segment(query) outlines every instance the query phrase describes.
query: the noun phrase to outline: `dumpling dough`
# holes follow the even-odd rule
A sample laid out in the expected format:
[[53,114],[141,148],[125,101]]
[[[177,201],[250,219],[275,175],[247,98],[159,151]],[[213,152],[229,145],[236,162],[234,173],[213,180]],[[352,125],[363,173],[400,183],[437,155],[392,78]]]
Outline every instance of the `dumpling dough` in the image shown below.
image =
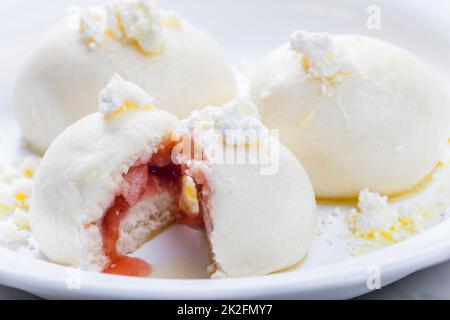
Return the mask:
[[54,139],[69,125],[96,110],[98,93],[107,83],[113,74],[118,73],[128,80],[136,83],[147,92],[151,93],[159,107],[180,117],[187,117],[192,110],[209,105],[219,105],[235,97],[237,93],[237,88],[233,70],[227,62],[221,49],[206,33],[180,18],[177,23],[165,24],[161,25],[162,52],[152,55],[145,54],[135,46],[117,40],[109,36],[93,50],[83,40],[79,30],[71,25],[66,19],[49,30],[32,53],[16,81],[14,96],[14,107],[17,119],[27,143],[38,153],[44,153]]
[[[338,74],[333,84],[309,77],[303,54],[293,50],[289,44],[283,45],[271,53],[252,73],[250,94],[259,107],[264,122],[271,128],[280,129],[281,139],[301,161],[312,180],[317,197],[322,200],[356,199],[360,191],[367,188],[375,192],[395,197],[412,191],[432,172],[443,156],[449,132],[449,103],[448,96],[440,80],[434,76],[429,67],[408,51],[377,39],[354,35],[335,35],[326,40],[325,45],[336,46],[341,58],[343,53],[346,59],[354,64],[354,70],[348,74]],[[316,47],[310,54],[322,55],[321,47]],[[324,74],[334,71],[325,64]],[[308,42],[300,42],[308,50]]]

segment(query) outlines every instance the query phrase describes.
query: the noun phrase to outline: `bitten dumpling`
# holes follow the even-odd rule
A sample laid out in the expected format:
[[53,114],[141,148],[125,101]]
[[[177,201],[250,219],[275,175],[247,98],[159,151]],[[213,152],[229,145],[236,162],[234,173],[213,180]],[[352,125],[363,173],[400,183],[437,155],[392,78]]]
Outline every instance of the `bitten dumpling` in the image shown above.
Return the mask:
[[[31,219],[32,230],[41,249],[50,260],[57,263],[105,273],[133,276],[148,276],[151,272],[151,261],[145,261],[127,256],[169,225],[179,223],[205,231],[210,242],[212,265],[209,271],[213,277],[238,277],[264,275],[291,267],[303,259],[311,246],[315,233],[315,197],[309,178],[296,158],[283,146],[269,136],[259,120],[256,108],[247,100],[236,100],[220,108],[211,107],[199,112],[181,122],[167,112],[155,109],[153,100],[135,85],[116,75],[101,93],[99,111],[80,120],[65,130],[53,143],[44,157],[36,175],[32,198]],[[246,154],[267,146],[273,151],[273,158],[264,165],[235,162],[220,162],[217,150],[222,150],[224,155],[242,151]],[[195,129],[206,123],[220,129],[217,134],[198,135]],[[239,129],[258,129],[258,135],[241,136]],[[191,152],[192,145],[200,147],[200,152]]]

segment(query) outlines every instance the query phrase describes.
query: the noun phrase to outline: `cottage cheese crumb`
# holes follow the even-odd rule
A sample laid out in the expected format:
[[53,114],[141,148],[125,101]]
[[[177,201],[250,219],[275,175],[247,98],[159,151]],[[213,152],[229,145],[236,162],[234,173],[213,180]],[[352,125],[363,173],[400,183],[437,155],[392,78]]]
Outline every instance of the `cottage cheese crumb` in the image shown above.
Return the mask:
[[0,171],[0,219],[8,215],[13,213],[15,209],[19,208],[23,210],[28,211],[30,204],[32,188],[32,179],[40,162],[41,157],[31,156],[26,158],[23,162],[10,166],[1,166]]
[[336,222],[336,219],[342,215],[340,208],[336,208],[331,212],[325,212],[327,213],[319,212],[319,213],[317,217],[318,218],[317,229],[317,233],[316,231],[317,236],[321,236],[323,235],[332,229]]
[[40,164],[42,158],[41,157],[32,155],[33,156],[28,156],[21,162],[16,164],[16,166],[19,170],[21,176],[27,178],[31,179],[35,177],[34,176]]
[[180,27],[182,21],[178,14],[172,11],[162,12],[159,8],[157,1],[149,0],[113,0],[111,4],[104,6],[97,6],[82,8],[76,7],[71,18],[78,22],[78,28],[82,38],[88,45],[90,49],[94,50],[103,44],[108,36],[128,44],[135,45],[146,54],[156,54],[162,51],[163,45],[163,37],[162,26]]
[[297,31],[290,37],[290,43],[291,49],[303,56],[302,63],[307,73],[308,79],[318,80],[322,83],[321,88],[322,94],[326,95],[330,93],[332,88],[339,86],[343,81],[345,76],[355,72],[355,65],[349,58],[342,49],[337,47],[331,36],[325,33],[314,33],[303,31]]
[[240,97],[226,104],[222,107],[208,107],[200,111],[194,111],[189,118],[181,122],[177,130],[179,135],[190,133],[196,129],[205,127],[209,128],[213,128],[219,132],[224,138],[227,144],[232,145],[237,145],[254,144],[266,138],[269,130],[263,125],[257,108],[249,97]]
[[20,208],[16,208],[14,212],[14,217],[13,215],[12,223],[16,226],[18,230],[22,230],[31,231],[30,221],[28,212]]
[[10,193],[10,196],[8,204],[13,208],[20,208],[24,210],[29,210],[31,198],[32,190],[32,179],[24,179],[20,178],[22,179],[17,179],[12,182],[9,189]]
[[18,245],[29,244],[31,235],[30,230],[30,226],[28,210],[29,210],[32,191],[32,179],[39,165],[41,157],[31,156],[26,158],[20,163],[9,166],[0,166],[0,245]]
[[0,222],[0,244],[6,245],[23,244],[27,244],[29,239],[30,234],[29,232],[25,230],[21,230],[11,222]]
[[115,74],[108,84],[105,89],[102,90],[99,96],[99,112],[107,116],[116,115],[126,110],[139,109],[145,109],[149,110],[153,109],[154,99],[133,83],[125,80],[117,74]]
[[100,6],[90,7],[79,9],[80,23],[80,32],[83,40],[88,44],[89,48],[93,50],[95,49],[104,42],[107,30],[107,17],[105,8]]
[[160,10],[156,2],[148,0],[115,0],[111,5],[107,6],[108,25],[117,39],[136,42],[145,53],[156,53],[160,51],[162,47],[162,34]]
[[8,184],[12,182],[12,181],[20,176],[19,172],[17,170],[13,170],[11,167],[3,165],[0,165],[0,185],[3,184]]
[[410,237],[419,231],[422,225],[429,217],[428,211],[419,208],[412,210],[398,210],[388,203],[388,198],[372,192],[365,190],[360,193],[359,200],[358,209],[350,212],[347,220],[349,228],[355,237],[368,240],[382,241],[387,242],[394,243],[402,241]]

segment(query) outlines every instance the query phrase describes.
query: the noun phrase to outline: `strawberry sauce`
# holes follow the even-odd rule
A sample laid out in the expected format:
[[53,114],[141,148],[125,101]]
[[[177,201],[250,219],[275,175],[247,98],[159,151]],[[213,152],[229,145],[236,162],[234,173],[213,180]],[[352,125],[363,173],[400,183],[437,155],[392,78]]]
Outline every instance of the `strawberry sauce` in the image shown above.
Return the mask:
[[[98,224],[101,232],[103,243],[103,250],[109,261],[103,270],[103,273],[127,276],[140,277],[147,277],[151,274],[152,270],[151,266],[146,262],[140,259],[126,256],[119,254],[117,250],[117,243],[120,237],[120,225],[122,221],[127,215],[130,208],[136,204],[145,193],[157,194],[165,190],[175,190],[178,194],[180,191],[180,180],[183,175],[183,170],[181,166],[173,164],[171,160],[171,151],[175,145],[166,143],[157,153],[153,155],[148,164],[133,166],[124,177],[124,187],[121,195],[117,196],[113,204],[107,211]],[[204,226],[202,214],[193,217],[181,212],[177,216],[177,223],[182,224],[197,230],[204,230]]]
[[150,275],[151,271],[150,265],[144,261],[140,259],[123,256],[118,253],[116,245],[119,238],[120,223],[127,213],[129,208],[128,204],[123,196],[121,196],[116,199],[114,206],[110,209],[108,211],[101,222],[101,229],[103,241],[103,251],[110,260],[103,271],[104,273],[128,276],[141,277],[146,277]]

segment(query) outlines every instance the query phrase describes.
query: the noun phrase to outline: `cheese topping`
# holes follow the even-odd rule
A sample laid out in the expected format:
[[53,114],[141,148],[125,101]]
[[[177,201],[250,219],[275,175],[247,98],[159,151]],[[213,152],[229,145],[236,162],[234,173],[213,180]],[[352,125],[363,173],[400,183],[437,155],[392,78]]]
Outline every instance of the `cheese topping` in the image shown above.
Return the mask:
[[27,242],[30,238],[30,226],[28,212],[30,204],[32,189],[32,179],[36,170],[39,165],[41,158],[35,156],[31,156],[26,158],[23,162],[12,166],[0,166],[0,244],[8,245],[21,244]]
[[302,65],[307,73],[307,78],[322,82],[321,91],[324,95],[329,94],[331,89],[340,85],[344,79],[343,77],[352,73],[355,71],[355,66],[343,50],[337,47],[332,37],[325,33],[314,33],[303,31],[297,31],[290,37],[290,47],[296,52],[302,55]]
[[16,226],[12,223],[8,222],[2,222],[4,221],[0,222],[0,244],[8,245],[19,244],[27,243],[30,235],[28,231],[24,230],[21,230]]
[[146,53],[157,53],[161,51],[162,47],[162,39],[161,18],[158,5],[152,1],[146,0],[115,0],[112,5],[107,6],[108,25],[117,39],[134,42]]
[[347,221],[349,228],[356,237],[368,240],[374,240],[394,243],[402,241],[419,231],[423,223],[430,218],[428,212],[422,209],[406,210],[398,210],[388,203],[388,198],[372,192],[365,190],[360,193],[359,199],[358,210],[352,210],[349,215]]
[[36,171],[39,166],[41,159],[40,157],[34,156],[28,156],[30,157],[26,157],[22,163],[18,164],[18,168],[20,172],[21,175],[26,178],[32,179],[34,176]]
[[135,45],[145,54],[155,54],[160,53],[163,47],[163,43],[162,26],[177,27],[181,26],[182,20],[176,12],[172,11],[160,11],[156,1],[148,0],[114,0],[110,5],[104,6],[88,7],[83,9],[76,8],[75,13],[75,17],[79,22],[79,29],[82,39],[88,44],[89,48],[93,50],[100,46],[105,40],[109,36],[121,41]]
[[119,114],[126,110],[140,109],[151,110],[153,109],[154,99],[133,83],[125,80],[117,74],[115,74],[108,84],[105,89],[102,90],[99,96],[99,112],[108,117]]
[[90,49],[95,50],[98,46],[98,45],[102,44],[105,38],[107,29],[106,23],[107,19],[106,10],[102,7],[99,6],[95,7],[90,7],[79,10],[80,20],[80,32],[83,39],[88,45]]
[[234,145],[243,145],[247,144],[251,145],[266,138],[269,130],[262,124],[260,115],[257,108],[249,97],[240,97],[226,104],[222,107],[208,107],[200,111],[194,111],[191,116],[181,122],[176,133],[183,134],[190,133],[199,128],[212,128],[218,131],[225,140],[227,144]]

